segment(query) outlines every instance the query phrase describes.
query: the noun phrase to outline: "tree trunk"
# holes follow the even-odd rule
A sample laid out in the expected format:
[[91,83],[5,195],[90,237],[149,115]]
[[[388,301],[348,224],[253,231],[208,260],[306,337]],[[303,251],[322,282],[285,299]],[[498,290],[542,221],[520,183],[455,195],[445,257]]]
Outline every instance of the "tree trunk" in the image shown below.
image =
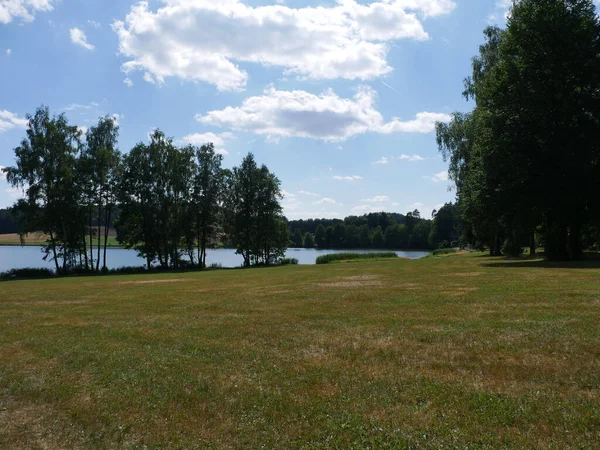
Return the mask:
[[92,219],[92,215],[90,211],[89,218],[89,228],[90,248],[90,261],[91,269],[93,272],[94,268],[93,249],[93,232]]
[[102,215],[101,204],[99,201],[98,211],[98,215],[97,217],[98,222],[97,227],[97,237],[98,241],[97,246],[96,272],[100,271],[99,270],[100,261],[101,241],[101,226],[100,224]]
[[57,276],[60,272],[60,271],[57,258],[56,249],[56,245],[53,234],[54,233],[50,232],[51,246],[53,254],[53,258],[55,263],[56,271]]
[[110,220],[112,213],[112,209],[110,206],[105,213],[105,219],[106,217],[105,223],[104,244],[103,265],[103,271],[107,270],[106,262],[107,256],[107,244],[110,225]]
[[532,231],[530,234],[530,245],[529,243],[530,249],[530,256],[534,257],[535,255],[536,257],[536,250],[535,235],[535,231]]

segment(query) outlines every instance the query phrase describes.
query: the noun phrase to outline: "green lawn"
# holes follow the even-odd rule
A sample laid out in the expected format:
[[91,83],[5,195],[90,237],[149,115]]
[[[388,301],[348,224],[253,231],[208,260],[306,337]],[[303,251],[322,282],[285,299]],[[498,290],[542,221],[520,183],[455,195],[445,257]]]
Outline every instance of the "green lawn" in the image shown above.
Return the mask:
[[398,260],[161,275],[90,277],[0,283],[0,448],[344,448],[598,448],[600,441],[600,272],[592,263],[567,265],[493,259],[478,255],[457,255],[413,261]]

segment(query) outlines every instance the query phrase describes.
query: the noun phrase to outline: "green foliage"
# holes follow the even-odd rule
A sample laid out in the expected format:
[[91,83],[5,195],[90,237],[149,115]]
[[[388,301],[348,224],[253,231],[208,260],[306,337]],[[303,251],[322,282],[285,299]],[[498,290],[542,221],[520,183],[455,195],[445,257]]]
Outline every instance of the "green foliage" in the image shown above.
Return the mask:
[[299,263],[298,259],[294,258],[281,258],[279,262],[280,265],[298,265]]
[[[546,256],[552,259],[579,258],[582,254],[582,231],[589,222],[600,215],[597,187],[600,181],[600,146],[597,137],[600,132],[600,80],[598,76],[600,69],[600,23],[591,0],[521,0],[513,5],[506,30],[489,27],[484,32],[486,41],[473,61],[472,74],[465,82],[465,97],[475,100],[475,108],[471,114],[455,113],[451,124],[437,124],[438,147],[450,164],[449,174],[456,184],[460,213],[464,222],[463,237],[476,247],[488,246],[492,255],[500,254],[519,255],[524,243],[535,253],[535,234],[538,229],[544,230]],[[436,230],[431,239],[438,239]]]
[[319,223],[315,231],[315,243],[318,248],[326,248],[326,230],[323,224]]
[[378,226],[374,231],[372,235],[371,240],[372,247],[376,249],[380,249],[384,247],[384,235],[381,226]]
[[314,248],[315,245],[313,236],[312,234],[307,232],[304,236],[303,239],[303,247],[306,248],[310,248],[308,249]]
[[303,236],[301,230],[298,228],[296,228],[293,236],[292,237],[292,242],[295,248],[301,248],[303,245]]
[[316,260],[316,264],[327,264],[333,262],[347,261],[356,260],[370,260],[377,259],[398,258],[397,254],[393,252],[373,252],[371,253],[342,253],[330,254],[319,256]]
[[20,279],[28,279],[49,278],[53,277],[57,274],[50,269],[46,268],[21,268],[19,269],[12,269],[8,271],[4,272],[0,272],[0,280],[7,281],[5,280]]
[[273,264],[285,254],[289,239],[287,225],[282,219],[281,215],[282,209],[280,202],[282,196],[279,179],[264,166],[258,167],[251,152],[244,158],[240,167],[235,167],[228,177],[225,202],[227,228],[232,239],[237,248],[237,252],[243,256],[244,266]]
[[432,252],[432,255],[436,256],[452,254],[457,253],[457,249],[453,248],[438,248]]

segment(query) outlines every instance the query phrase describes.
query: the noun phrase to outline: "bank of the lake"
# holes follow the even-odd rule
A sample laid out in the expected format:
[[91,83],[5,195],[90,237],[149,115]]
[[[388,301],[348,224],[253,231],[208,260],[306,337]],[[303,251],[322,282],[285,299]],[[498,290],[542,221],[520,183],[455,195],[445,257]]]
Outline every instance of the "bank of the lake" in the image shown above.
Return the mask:
[[[54,268],[54,263],[50,261],[44,261],[42,251],[39,246],[16,246],[0,246],[0,272],[29,267],[41,267]],[[116,247],[107,248],[107,265],[109,269],[127,266],[145,266],[145,260],[137,255],[136,251]],[[243,260],[241,256],[236,254],[234,249],[208,249],[207,254],[207,265],[218,264],[224,267],[238,267],[242,265]],[[325,250],[311,249],[291,248],[286,251],[286,257],[297,259],[300,265],[310,265],[315,264],[317,257],[328,254],[338,253],[342,250]],[[402,258],[417,259],[427,256],[431,252],[423,251],[397,251],[398,256]],[[343,250],[345,253],[369,253],[381,251],[380,250]]]

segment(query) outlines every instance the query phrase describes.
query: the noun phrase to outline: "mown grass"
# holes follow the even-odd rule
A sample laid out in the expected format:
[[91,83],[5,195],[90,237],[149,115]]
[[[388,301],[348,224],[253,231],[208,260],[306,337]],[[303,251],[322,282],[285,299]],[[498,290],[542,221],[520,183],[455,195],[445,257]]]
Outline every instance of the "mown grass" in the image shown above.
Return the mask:
[[333,262],[340,262],[360,260],[372,260],[379,259],[398,258],[398,255],[394,252],[372,252],[370,253],[342,253],[328,254],[319,256],[316,260],[316,264],[327,264]]
[[458,255],[411,261],[398,259],[356,263],[176,274],[89,277],[9,282],[0,284],[0,448],[539,448],[597,448],[600,437],[600,277],[597,263],[549,264],[540,261],[491,259],[481,255]]

